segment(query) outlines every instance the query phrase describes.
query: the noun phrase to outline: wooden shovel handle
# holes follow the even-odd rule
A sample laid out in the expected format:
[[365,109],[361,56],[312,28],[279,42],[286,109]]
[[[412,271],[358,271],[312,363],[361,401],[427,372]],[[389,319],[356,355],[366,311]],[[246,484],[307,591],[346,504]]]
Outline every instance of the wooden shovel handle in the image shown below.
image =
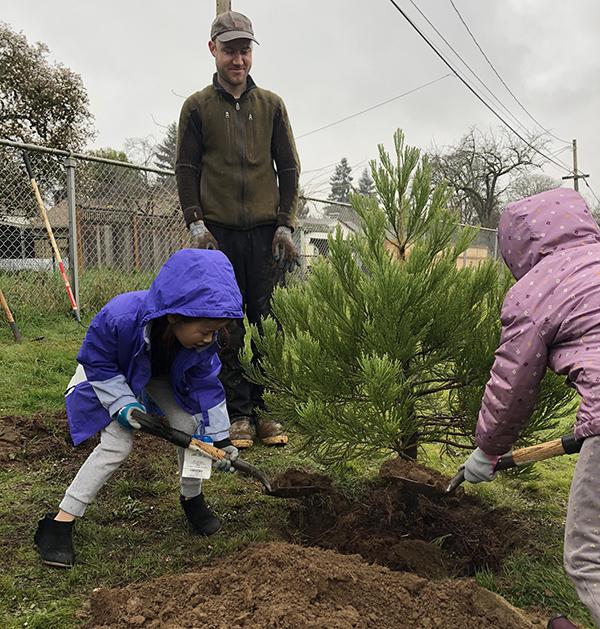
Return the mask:
[[[578,453],[581,449],[584,439],[577,439],[571,433],[560,438],[548,442],[516,450],[500,457],[495,467],[495,471],[500,471],[562,455]],[[464,467],[462,467],[450,482],[445,493],[450,494],[454,492],[464,481]]]
[[495,467],[496,471],[505,470],[517,466],[521,466],[562,455],[565,454],[573,454],[580,451],[583,441],[582,439],[577,439],[571,434],[569,434],[557,439],[517,450],[502,456]]
[[222,460],[226,458],[226,453],[221,449],[217,448],[210,444],[199,440],[194,438],[192,438],[188,447],[192,447],[194,449],[201,450],[208,455],[214,460]]
[[0,304],[8,322],[16,342],[20,342],[22,337],[18,328],[15,321],[9,306],[1,289],[0,291]]

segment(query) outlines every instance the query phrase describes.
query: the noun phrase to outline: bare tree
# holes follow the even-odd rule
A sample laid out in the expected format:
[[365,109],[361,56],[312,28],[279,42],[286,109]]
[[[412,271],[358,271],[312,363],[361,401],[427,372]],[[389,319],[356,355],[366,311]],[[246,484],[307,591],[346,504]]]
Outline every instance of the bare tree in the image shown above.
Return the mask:
[[458,145],[432,155],[432,165],[437,181],[445,180],[451,189],[450,204],[459,211],[464,222],[495,228],[498,222],[500,210],[507,194],[514,182],[532,169],[541,168],[545,159],[536,151],[544,148],[545,143],[539,136],[530,139],[528,144],[520,140],[505,128],[501,128],[497,134],[483,132],[473,127],[460,141]]
[[530,173],[521,176],[514,180],[506,194],[505,200],[509,202],[527,197],[559,187],[561,182],[549,176],[539,173]]

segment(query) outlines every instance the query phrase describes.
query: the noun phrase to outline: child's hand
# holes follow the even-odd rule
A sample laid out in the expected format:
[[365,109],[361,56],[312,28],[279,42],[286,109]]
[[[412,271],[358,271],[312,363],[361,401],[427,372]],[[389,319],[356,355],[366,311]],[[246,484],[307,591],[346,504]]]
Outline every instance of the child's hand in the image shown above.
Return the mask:
[[117,415],[117,421],[124,427],[131,430],[139,430],[141,426],[132,416],[132,411],[137,410],[146,413],[146,408],[140,402],[135,402],[126,405],[120,409]]
[[228,445],[221,448],[227,455],[227,458],[214,462],[213,466],[215,470],[225,472],[233,472],[235,471],[231,463],[237,459],[239,455],[239,451],[234,445]]

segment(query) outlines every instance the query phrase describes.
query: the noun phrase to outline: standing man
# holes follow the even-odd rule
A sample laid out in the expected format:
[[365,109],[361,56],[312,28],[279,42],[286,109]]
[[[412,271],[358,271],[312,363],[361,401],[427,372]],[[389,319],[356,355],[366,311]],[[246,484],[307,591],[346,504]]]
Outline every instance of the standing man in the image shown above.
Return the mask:
[[[251,20],[239,13],[231,11],[219,15],[214,21],[208,46],[217,64],[212,84],[188,97],[182,108],[178,129],[176,176],[180,201],[194,247],[222,249],[232,263],[243,299],[245,312],[250,323],[260,324],[260,318],[270,313],[270,300],[275,283],[282,273],[299,264],[298,251],[292,239],[298,195],[299,161],[285,105],[279,96],[256,85],[249,74],[252,64],[252,47],[255,40]],[[256,438],[266,445],[284,445],[289,441],[278,422],[257,419],[257,411],[263,408],[262,389],[246,380],[238,357],[246,333],[240,320],[229,328],[230,342],[221,352],[222,369],[221,378],[225,388],[231,423],[231,440],[238,447],[250,447]]]

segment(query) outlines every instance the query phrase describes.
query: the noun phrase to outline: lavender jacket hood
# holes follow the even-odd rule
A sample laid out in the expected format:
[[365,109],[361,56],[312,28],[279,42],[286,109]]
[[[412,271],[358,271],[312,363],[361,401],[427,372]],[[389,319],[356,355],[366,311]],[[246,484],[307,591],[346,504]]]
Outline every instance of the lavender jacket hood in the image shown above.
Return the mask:
[[[110,301],[96,316],[91,323],[77,357],[79,365],[66,391],[66,409],[71,434],[75,446],[104,428],[124,405],[140,399],[151,377],[150,346],[150,327],[153,320],[168,314],[178,314],[190,317],[221,318],[243,318],[242,299],[231,264],[222,252],[196,249],[184,249],[173,254],[161,268],[149,289],[121,294]],[[229,422],[223,388],[218,378],[221,366],[216,341],[202,351],[181,348],[171,367],[170,376],[174,394],[179,406],[197,418],[200,432],[219,440],[229,437]]]
[[517,280],[506,296],[501,313],[502,333],[489,380],[486,386],[476,430],[476,444],[488,454],[499,455],[509,450],[533,411],[540,382],[547,368],[566,377],[582,398],[577,417],[575,436],[582,437],[600,434],[600,230],[580,194],[572,190],[560,188],[517,201],[507,206],[502,214],[498,230],[499,245],[502,257]]

